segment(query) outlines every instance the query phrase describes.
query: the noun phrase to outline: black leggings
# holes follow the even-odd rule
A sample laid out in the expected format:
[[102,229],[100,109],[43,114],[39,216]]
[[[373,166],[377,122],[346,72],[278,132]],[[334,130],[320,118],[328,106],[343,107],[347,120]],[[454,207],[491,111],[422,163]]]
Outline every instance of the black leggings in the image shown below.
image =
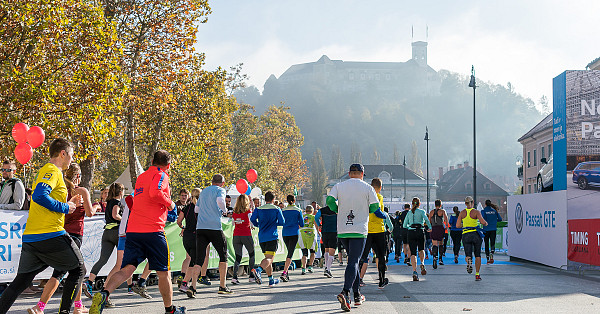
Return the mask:
[[304,257],[308,257],[309,255],[309,250],[311,254],[315,254],[316,253],[314,249],[308,249],[305,248],[301,249],[301,250]]
[[114,248],[118,246],[119,232],[118,227],[111,229],[105,229],[102,236],[101,249],[100,256],[99,260],[95,263],[90,272],[90,274],[97,275],[100,271],[105,265],[108,261],[113,252]]
[[295,249],[297,245],[299,237],[298,235],[293,235],[295,236],[283,236],[283,240],[287,250],[287,258],[290,259],[292,258],[295,251]]
[[453,251],[455,256],[458,256],[460,251],[461,245],[462,235],[462,231],[460,230],[456,230],[458,231],[451,230],[450,233],[451,239],[452,237],[453,247]]
[[378,259],[378,266],[379,280],[381,281],[385,278],[386,258],[386,251],[387,245],[385,232],[380,233],[370,233],[368,234],[365,247],[363,251],[359,267],[362,269],[362,265],[367,262],[368,255],[370,250],[372,249],[375,251],[375,255]]
[[485,231],[484,240],[486,257],[489,257],[490,253],[490,246],[491,248],[491,252],[494,253],[495,251],[496,234],[496,230],[492,230],[490,231]]
[[441,250],[440,252],[445,255],[447,247],[448,237],[449,239],[449,234],[447,233],[445,233],[442,247],[441,246]]
[[245,247],[248,252],[249,258],[249,269],[253,269],[255,262],[255,255],[254,244],[252,236],[233,236],[233,243],[235,254],[235,262],[233,268],[233,278],[237,279],[238,270],[243,256],[242,255],[243,247]]

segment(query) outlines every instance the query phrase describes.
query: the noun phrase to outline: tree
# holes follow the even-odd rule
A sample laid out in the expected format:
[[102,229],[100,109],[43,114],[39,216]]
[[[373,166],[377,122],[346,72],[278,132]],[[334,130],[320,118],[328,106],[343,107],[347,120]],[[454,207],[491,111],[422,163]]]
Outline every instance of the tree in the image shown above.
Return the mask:
[[310,180],[312,188],[312,199],[318,203],[322,201],[323,196],[326,192],[325,188],[327,184],[327,174],[322,156],[321,150],[317,149],[314,153],[311,162],[311,176]]
[[360,148],[356,142],[353,142],[351,148],[351,158],[350,158],[352,163],[362,163],[362,155],[360,149]]
[[372,163],[376,165],[380,164],[381,160],[381,158],[378,151],[376,146],[374,146],[372,155],[371,160]]
[[398,150],[397,144],[394,144],[393,155],[392,164],[393,164],[397,165],[402,163],[402,160]]
[[416,141],[413,140],[411,146],[411,153],[407,167],[418,175],[423,176],[422,163],[422,161],[418,151],[418,147],[417,146]]
[[333,145],[332,148],[331,160],[330,177],[332,179],[337,179],[344,175],[344,165],[343,158],[341,154],[340,147],[337,145]]
[[[99,144],[115,135],[116,124],[112,113],[119,111],[127,79],[122,73],[119,61],[122,54],[118,44],[114,25],[104,19],[103,10],[92,1],[70,0],[53,0],[37,2],[18,0],[0,3],[0,36],[3,40],[0,48],[0,112],[4,118],[0,124],[0,145],[3,155],[12,155],[13,142],[9,135],[13,125],[18,121],[40,126],[45,130],[47,140],[62,136],[75,143],[75,159],[82,162],[82,170],[90,169],[90,161],[99,151]],[[44,154],[36,154],[29,165],[38,168],[48,157]],[[90,170],[83,173],[81,185],[89,188],[93,179]],[[44,151],[48,148],[44,145],[37,150]]]

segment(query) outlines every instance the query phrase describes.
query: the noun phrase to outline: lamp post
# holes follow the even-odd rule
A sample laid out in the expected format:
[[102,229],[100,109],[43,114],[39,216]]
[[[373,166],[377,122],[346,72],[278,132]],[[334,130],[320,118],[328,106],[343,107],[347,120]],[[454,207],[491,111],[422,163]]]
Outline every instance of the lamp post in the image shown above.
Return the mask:
[[475,77],[474,66],[472,66],[470,81],[468,86],[473,88],[473,155],[473,193],[474,205],[477,206],[477,177],[476,164],[477,166],[476,159],[476,120],[476,108],[475,104],[476,104],[475,98],[476,92],[476,84]]
[[404,155],[403,162],[403,171],[404,189],[404,197],[403,199],[405,203],[406,201],[407,194],[406,189],[406,159]]
[[428,133],[428,128],[426,125],[426,131],[424,140],[426,141],[426,169],[427,173],[426,177],[427,183],[427,211],[429,214],[430,191],[429,188],[429,160],[428,155],[429,151],[428,147],[428,143],[430,139]]

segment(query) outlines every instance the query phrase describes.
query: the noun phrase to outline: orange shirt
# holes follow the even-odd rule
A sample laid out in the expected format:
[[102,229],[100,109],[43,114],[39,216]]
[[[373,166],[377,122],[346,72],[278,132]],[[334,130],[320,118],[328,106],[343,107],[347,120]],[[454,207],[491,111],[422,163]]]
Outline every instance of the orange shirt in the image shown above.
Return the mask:
[[171,207],[173,202],[170,197],[169,184],[169,176],[162,170],[158,167],[152,166],[138,177],[136,181],[133,206],[130,211],[127,227],[127,232],[142,233],[163,232],[168,212]]

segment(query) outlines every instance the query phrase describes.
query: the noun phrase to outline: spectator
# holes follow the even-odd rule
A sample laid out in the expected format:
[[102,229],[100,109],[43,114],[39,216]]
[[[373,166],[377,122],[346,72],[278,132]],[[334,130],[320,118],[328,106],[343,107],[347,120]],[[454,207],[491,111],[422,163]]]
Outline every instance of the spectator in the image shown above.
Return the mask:
[[24,185],[20,179],[14,177],[16,170],[16,166],[14,162],[8,161],[4,161],[2,167],[2,175],[3,181],[0,185],[0,209],[17,210],[21,210],[25,201],[25,197],[26,195]]

